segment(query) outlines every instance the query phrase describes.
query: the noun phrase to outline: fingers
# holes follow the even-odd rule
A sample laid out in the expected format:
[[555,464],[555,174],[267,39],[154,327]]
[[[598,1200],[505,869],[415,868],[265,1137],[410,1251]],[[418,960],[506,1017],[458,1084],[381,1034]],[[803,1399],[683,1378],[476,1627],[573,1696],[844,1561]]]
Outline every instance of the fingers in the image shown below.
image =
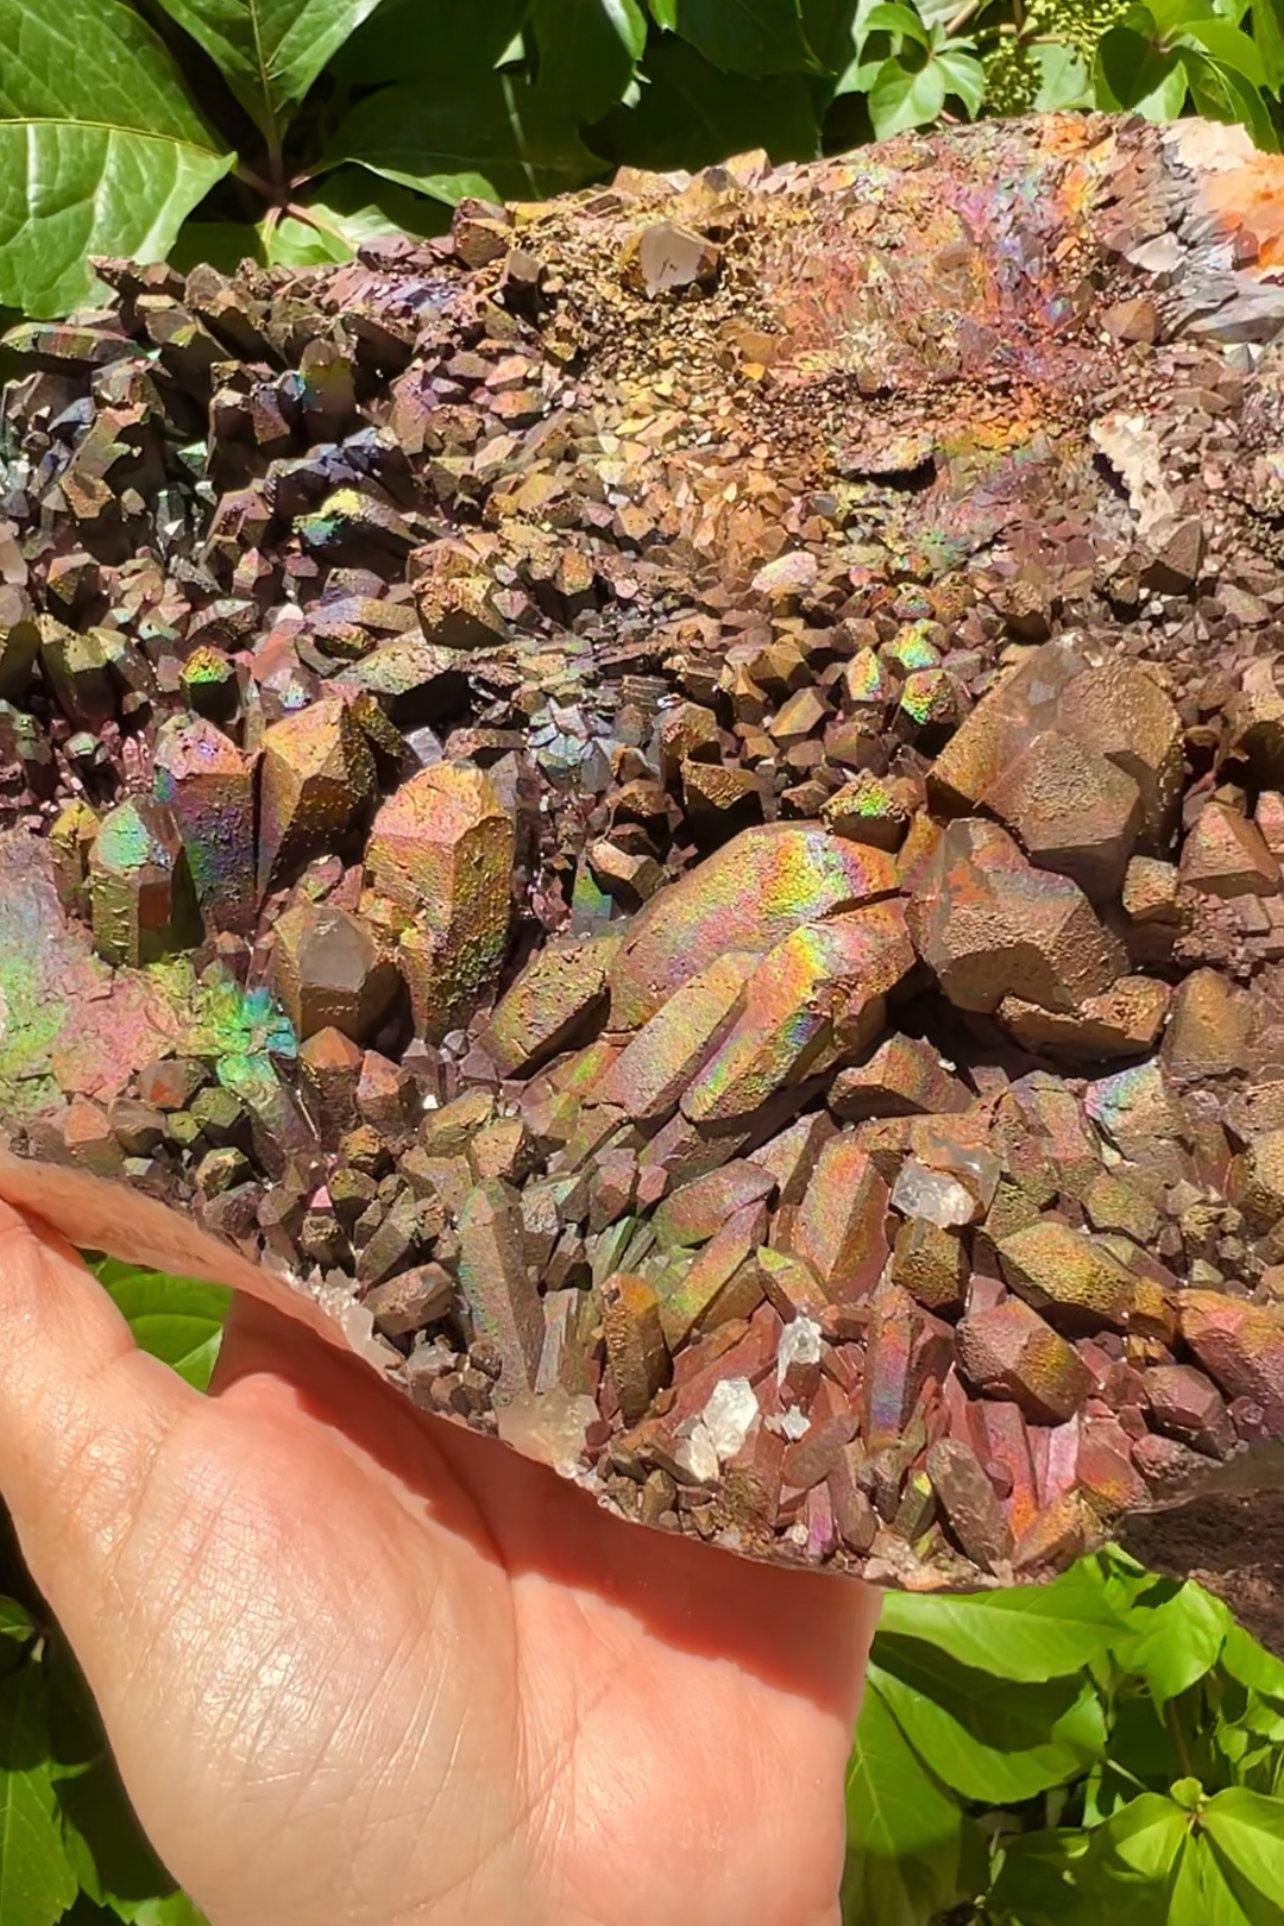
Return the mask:
[[126,1321],[69,1246],[47,1227],[0,1201],[0,1491],[11,1510],[32,1571],[58,1614],[100,1579],[129,1524],[159,1444],[196,1399],[196,1393],[135,1346]]

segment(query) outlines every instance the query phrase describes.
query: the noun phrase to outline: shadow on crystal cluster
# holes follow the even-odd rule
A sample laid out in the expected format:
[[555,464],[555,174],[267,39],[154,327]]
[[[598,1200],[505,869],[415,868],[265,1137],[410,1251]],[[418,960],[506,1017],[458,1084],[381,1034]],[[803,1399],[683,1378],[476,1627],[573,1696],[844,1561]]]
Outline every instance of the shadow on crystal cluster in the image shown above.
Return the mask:
[[[1121,1525],[1269,1463],[1284,1429],[1284,585],[1284,170],[1225,129],[1055,117],[895,141],[849,158],[775,169],[752,156],[690,178],[635,175],[546,206],[461,205],[448,239],[373,243],[347,268],[233,275],[103,262],[108,307],[8,336],[27,369],[5,393],[0,633],[0,1115],[11,1150],[117,1184],[118,1241],[246,1280],[248,1259],[380,1366],[419,1404],[558,1466],[623,1516],[760,1555],[924,1590],[1044,1577]],[[155,1200],[179,1207],[191,1228],[156,1232]]]

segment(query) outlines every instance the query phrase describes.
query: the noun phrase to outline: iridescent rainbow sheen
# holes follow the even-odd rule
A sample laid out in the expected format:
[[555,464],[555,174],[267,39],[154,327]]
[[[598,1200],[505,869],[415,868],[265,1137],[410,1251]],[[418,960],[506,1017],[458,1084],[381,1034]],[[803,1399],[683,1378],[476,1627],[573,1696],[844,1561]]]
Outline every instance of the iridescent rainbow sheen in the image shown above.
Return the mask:
[[746,831],[656,898],[637,918],[612,971],[612,1028],[636,1028],[653,1013],[673,990],[720,955],[737,950],[764,952],[795,928],[896,888],[895,862],[884,852],[831,837],[816,825],[775,825]]

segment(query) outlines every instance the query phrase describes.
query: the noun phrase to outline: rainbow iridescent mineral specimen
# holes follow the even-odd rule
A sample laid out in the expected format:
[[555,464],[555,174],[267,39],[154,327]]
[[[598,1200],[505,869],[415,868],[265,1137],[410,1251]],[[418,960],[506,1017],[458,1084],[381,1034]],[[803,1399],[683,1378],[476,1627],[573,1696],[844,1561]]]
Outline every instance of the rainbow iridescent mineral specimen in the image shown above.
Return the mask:
[[761,157],[510,210],[465,201],[446,239],[371,241],[347,267],[220,274],[106,263],[107,309],[10,334],[26,369],[6,392],[0,668],[0,1187],[74,1236],[258,1290],[369,1360],[421,1408],[550,1462],[620,1516],[755,1556],[922,1590],[1035,1581],[1150,1516],[1147,1555],[1163,1558],[1166,1509],[1278,1504],[1284,1386],[1284,166],[1226,127],[1053,116],[899,139],[852,156],[771,169]]

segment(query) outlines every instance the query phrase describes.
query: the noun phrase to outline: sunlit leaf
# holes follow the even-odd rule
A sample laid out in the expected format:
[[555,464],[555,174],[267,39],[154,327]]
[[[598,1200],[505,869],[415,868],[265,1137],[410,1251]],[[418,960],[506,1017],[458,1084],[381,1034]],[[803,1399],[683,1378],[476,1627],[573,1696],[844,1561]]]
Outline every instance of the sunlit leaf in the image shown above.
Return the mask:
[[1090,78],[1087,65],[1079,49],[1057,42],[1045,42],[1032,45],[1028,52],[1040,76],[1038,89],[1033,104],[1034,112],[1048,112],[1090,104]]
[[164,258],[184,218],[233,162],[187,96],[175,60],[149,25],[124,0],[0,0],[0,302],[39,316],[60,314],[85,298],[92,284],[91,254],[126,254],[145,261]]
[[876,134],[882,138],[931,122],[937,118],[944,104],[946,89],[945,77],[938,63],[930,60],[915,70],[904,65],[898,57],[891,57],[879,69],[869,93],[869,109]]
[[1172,1799],[1157,1793],[1142,1793],[1105,1822],[1093,1840],[1094,1850],[1109,1852],[1131,1871],[1150,1882],[1160,1882],[1167,1878],[1185,1839],[1189,1826],[1189,1814]]
[[884,1926],[918,1926],[957,1897],[964,1844],[964,1814],[927,1771],[906,1739],[875,1684],[866,1693],[848,1773],[847,1794],[850,1850],[843,1890],[845,1917]]
[[1221,1653],[1220,1661],[1225,1670],[1241,1683],[1268,1696],[1284,1700],[1284,1661],[1272,1654],[1242,1627],[1232,1623],[1227,1632]]
[[1216,1664],[1231,1620],[1225,1605],[1191,1580],[1173,1589],[1172,1581],[1158,1579],[1132,1612],[1130,1620],[1136,1631],[1116,1647],[1117,1660],[1127,1669],[1144,1676],[1157,1704],[1184,1692]]
[[974,1668],[962,1666],[936,1647],[892,1634],[881,1638],[870,1675],[907,1737],[941,1780],[966,1797],[995,1804],[1014,1804],[1078,1775],[1104,1747],[1105,1727],[1100,1701],[1091,1686],[1071,1680],[1019,1686]]
[[862,24],[865,32],[882,31],[903,36],[924,47],[929,45],[929,37],[923,21],[911,7],[899,4],[899,0],[881,0],[863,17]]
[[1279,150],[1279,137],[1262,93],[1238,72],[1188,47],[1182,56],[1194,102],[1200,112],[1211,118],[1245,124],[1258,148],[1272,152]]
[[63,1849],[48,1761],[49,1747],[46,1688],[41,1668],[29,1665],[0,1682],[0,1921],[5,1926],[54,1926],[76,1897],[78,1882]]
[[214,60],[249,113],[265,131],[272,132],[304,96],[330,58],[375,7],[379,0],[158,0],[172,17],[191,34]]
[[1183,39],[1195,43],[1221,66],[1240,74],[1255,87],[1265,83],[1265,72],[1260,52],[1249,37],[1238,28],[1226,21],[1214,20],[1188,22],[1183,31]]
[[130,1266],[114,1259],[103,1259],[95,1266],[96,1274],[128,1321],[139,1346],[164,1361],[199,1390],[208,1386],[231,1293],[224,1288],[191,1279],[172,1277]]
[[1241,1787],[1232,1787],[1215,1794],[1205,1805],[1202,1816],[1203,1827],[1218,1852],[1265,1898],[1276,1902],[1284,1911],[1284,1800],[1266,1797]]
[[270,228],[265,222],[261,243],[271,264],[300,267],[350,260],[362,242],[398,233],[425,236],[442,231],[451,217],[441,203],[432,201],[356,168],[342,168],[327,176],[320,185],[300,196],[300,217],[287,215]]
[[1130,109],[1151,119],[1168,119],[1179,113],[1188,89],[1186,74],[1179,52],[1160,49],[1132,27],[1121,25],[1108,30],[1098,45],[1095,78],[1098,105],[1105,108]]
[[943,50],[934,55],[934,63],[943,75],[947,94],[955,97],[962,101],[969,114],[974,117],[979,112],[985,92],[985,72],[981,63],[969,54],[955,50]]
[[1284,84],[1284,0],[1254,0],[1251,10],[1251,28],[1253,40],[1262,61],[1265,84],[1277,95]]
[[884,1631],[899,1632],[937,1644],[962,1663],[1014,1680],[1040,1681],[1074,1672],[1107,1649],[1111,1636],[1123,1631],[1122,1622],[1110,1604],[1096,1566],[1086,1561],[1049,1585],[962,1596],[932,1596],[890,1592],[885,1596],[880,1624]]

